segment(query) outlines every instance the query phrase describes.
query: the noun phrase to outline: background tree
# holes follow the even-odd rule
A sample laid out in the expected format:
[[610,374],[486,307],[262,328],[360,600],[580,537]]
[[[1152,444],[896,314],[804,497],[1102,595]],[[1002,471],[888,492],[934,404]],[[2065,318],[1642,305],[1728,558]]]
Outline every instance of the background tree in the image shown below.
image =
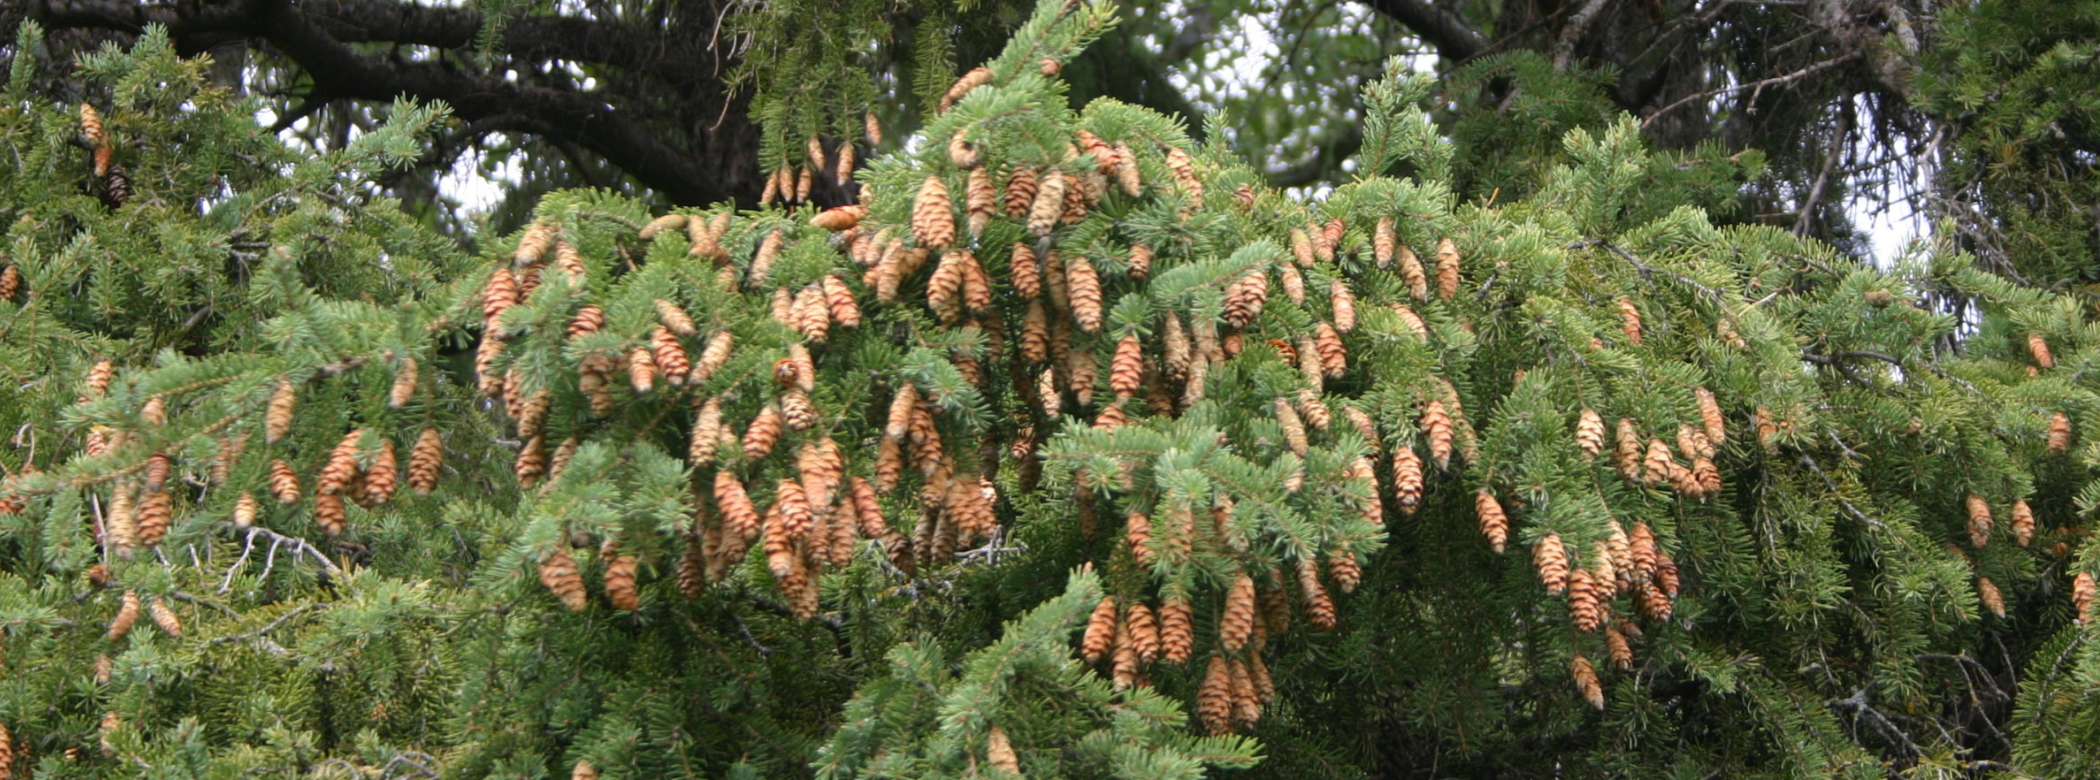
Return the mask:
[[[308,155],[254,125],[258,100],[221,87],[160,30],[75,60],[90,108],[42,97],[66,81],[34,24],[16,38],[0,140],[22,173],[6,182],[5,390],[0,576],[7,767],[53,776],[949,776],[1191,777],[1231,767],[1269,776],[2090,774],[2092,747],[2091,571],[2091,330],[2080,294],[1991,274],[1952,237],[1883,269],[1785,226],[1724,223],[1757,158],[1649,147],[1634,117],[1519,127],[1488,155],[1487,108],[1436,117],[1436,84],[1395,59],[1363,90],[1361,143],[1320,198],[1269,188],[1215,117],[1198,139],[1171,117],[1114,99],[1075,102],[1063,74],[1117,29],[1109,6],[1047,2],[961,82],[918,78],[922,132],[863,162],[850,206],[658,209],[630,193],[567,189],[538,198],[528,221],[463,253],[373,181],[420,160],[447,109],[403,101],[337,151]],[[1510,94],[1536,109],[1594,103],[1596,77],[1519,53],[1445,81],[1446,95]]]

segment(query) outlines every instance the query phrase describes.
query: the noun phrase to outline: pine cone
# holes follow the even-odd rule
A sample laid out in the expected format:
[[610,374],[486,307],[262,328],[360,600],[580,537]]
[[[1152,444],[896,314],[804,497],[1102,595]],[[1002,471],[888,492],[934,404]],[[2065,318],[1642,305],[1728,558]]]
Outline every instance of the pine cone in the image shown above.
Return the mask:
[[1246,666],[1240,659],[1235,658],[1230,661],[1228,669],[1232,687],[1233,709],[1233,719],[1240,724],[1250,727],[1256,724],[1260,717],[1260,697]]
[[857,328],[861,321],[862,313],[850,288],[836,274],[823,276],[821,284],[829,318],[841,327],[849,329]]
[[[267,404],[265,420],[266,443],[274,444],[281,440],[289,432],[297,399],[295,386],[288,380],[280,380]],[[97,365],[97,369],[107,365],[106,361]],[[94,378],[91,373],[90,387],[94,386]],[[104,378],[101,383],[106,387],[108,379]]]
[[486,325],[490,331],[498,330],[497,321],[502,313],[518,303],[518,285],[516,277],[510,268],[498,266],[483,287],[481,305]]
[[1601,683],[1591,662],[1584,655],[1576,654],[1571,663],[1572,675],[1578,689],[1589,704],[1594,708],[1601,711],[1605,706],[1605,698]]
[[151,603],[149,611],[153,621],[158,628],[169,637],[179,639],[182,634],[183,628],[179,617],[163,598],[155,597]]
[[1295,305],[1304,305],[1306,289],[1303,276],[1296,267],[1288,265],[1280,265],[1278,269],[1278,276],[1281,282],[1287,299]]
[[1996,585],[1987,577],[1978,577],[1977,588],[1979,599],[1983,606],[1999,619],[2004,619],[2006,615],[2006,609],[2002,594]]
[[777,404],[769,404],[762,408],[746,430],[741,442],[741,449],[744,456],[750,459],[760,459],[770,455],[780,436],[784,421],[783,414]]
[[2047,445],[2049,453],[2060,455],[2066,453],[2071,445],[2073,432],[2071,423],[2067,415],[2060,411],[2053,413],[2050,421]]
[[1117,621],[1117,605],[1114,596],[1105,596],[1097,605],[1090,616],[1081,643],[1081,656],[1089,663],[1099,662],[1109,651],[1113,642]]
[[1642,317],[1640,311],[1631,300],[1623,297],[1616,300],[1620,313],[1622,330],[1631,346],[1639,346],[1642,342]]
[[1175,596],[1164,600],[1159,611],[1160,627],[1161,657],[1168,662],[1176,665],[1185,664],[1191,657],[1193,642],[1191,609],[1185,599]]
[[1197,713],[1207,732],[1213,735],[1223,735],[1231,732],[1231,720],[1233,712],[1233,689],[1229,665],[1222,656],[1212,655],[1206,674],[1197,694]]
[[1305,229],[1293,228],[1289,232],[1289,240],[1295,262],[1300,267],[1309,268],[1313,266],[1315,261],[1313,244]]
[[1340,278],[1330,281],[1329,299],[1335,329],[1342,333],[1350,333],[1355,329],[1357,322],[1357,315],[1353,293]]
[[1345,375],[1347,370],[1347,351],[1340,335],[1333,326],[1325,322],[1316,324],[1315,343],[1325,375],[1329,379],[1338,379]]
[[687,383],[696,385],[706,380],[729,361],[734,343],[734,338],[730,331],[724,330],[716,333],[712,336],[688,375]]
[[1244,329],[1263,311],[1268,295],[1267,275],[1259,270],[1252,270],[1228,286],[1225,292],[1223,308],[1223,319],[1230,327]]
[[922,184],[914,201],[910,224],[912,235],[919,247],[935,251],[949,247],[954,241],[955,229],[952,200],[945,184],[938,176],[928,176]]
[[1020,168],[1013,171],[1009,176],[1004,192],[1004,212],[1011,217],[1020,218],[1028,216],[1038,193],[1038,177],[1033,169]]
[[1187,152],[1177,147],[1169,147],[1165,155],[1164,161],[1181,189],[1188,194],[1193,207],[1202,205],[1204,187],[1194,170],[1193,161]]
[[965,211],[967,215],[969,234],[974,237],[981,237],[998,210],[998,196],[989,174],[983,167],[965,166],[971,168],[966,183]]
[[1453,448],[1452,420],[1441,401],[1431,400],[1424,404],[1422,415],[1419,419],[1419,425],[1433,457],[1441,470],[1448,470]]
[[2078,624],[2083,625],[2091,622],[2093,615],[2093,609],[2096,593],[2095,577],[2089,572],[2080,571],[2075,577],[2070,592],[2071,602]]
[[2012,526],[2015,536],[2016,543],[2023,548],[2029,545],[2033,537],[2036,527],[2036,520],[2030,506],[2022,499],[2016,499],[2013,503],[2011,511]]
[[1476,493],[1476,510],[1481,530],[1488,540],[1493,551],[1498,554],[1504,552],[1508,537],[1509,529],[1508,518],[1498,500],[1487,489],[1483,488]]
[[444,452],[441,436],[436,427],[425,427],[411,451],[408,478],[411,488],[420,495],[427,495],[435,489],[441,466]]
[[[1705,387],[1699,387],[1694,390],[1694,395],[1704,427],[1705,436],[1713,446],[1724,444],[1727,438],[1726,419],[1713,393]],[[1715,453],[1710,451],[1706,454],[1710,457]]]
[[79,113],[82,135],[90,147],[102,147],[108,144],[107,137],[103,121],[99,113],[91,104],[83,102],[80,106]]
[[1987,546],[1994,523],[1990,508],[1983,498],[1971,492],[1965,499],[1968,516],[1968,531],[1974,547],[1981,548]]
[[1605,444],[1605,430],[1603,421],[1600,415],[1591,409],[1584,408],[1580,411],[1575,431],[1575,436],[1578,447],[1586,456],[1592,459],[1603,451]]
[[1605,639],[1609,660],[1613,666],[1623,671],[1632,671],[1634,662],[1633,653],[1626,635],[1615,627],[1605,627]]
[[1129,634],[1128,620],[1117,623],[1111,656],[1111,678],[1115,691],[1125,691],[1137,685],[1139,669],[1139,659],[1132,639]]
[[961,296],[965,274],[964,265],[968,252],[962,249],[953,249],[944,253],[927,283],[927,306],[944,324],[953,325],[961,321],[963,311]]
[[733,538],[744,540],[755,538],[760,530],[760,517],[743,484],[734,473],[726,470],[717,472],[715,479],[714,492],[716,503],[720,510],[724,527]]
[[569,611],[579,612],[587,607],[587,596],[583,579],[574,560],[570,555],[566,547],[557,546],[541,559],[538,571],[540,580]]
[[1143,185],[1140,170],[1137,164],[1134,151],[1125,143],[1119,142],[1113,146],[1114,157],[1113,170],[1118,185],[1125,195],[1133,198],[1142,196]]
[[1651,528],[1644,522],[1636,522],[1627,543],[1627,561],[1625,566],[1629,580],[1636,583],[1649,581],[1654,575],[1659,564],[1659,549]]
[[997,770],[1013,777],[1022,777],[1017,756],[1004,730],[997,725],[992,725],[989,730],[987,740],[987,763]]
[[1405,514],[1412,516],[1418,509],[1424,488],[1423,481],[1423,469],[1421,460],[1411,447],[1399,446],[1394,450],[1392,467],[1394,475],[1394,489],[1395,499]]
[[1305,457],[1309,449],[1306,430],[1298,413],[1286,399],[1279,397],[1274,400],[1274,412],[1278,422],[1282,429],[1285,442],[1291,451],[1301,458]]
[[1604,605],[1599,593],[1596,580],[1588,570],[1576,569],[1568,576],[1567,591],[1570,613],[1576,628],[1585,633],[1596,631],[1602,625]]
[[640,603],[636,581],[636,571],[638,567],[638,559],[632,555],[618,555],[606,567],[604,590],[608,599],[616,609],[630,611],[640,609]]
[[1439,241],[1436,253],[1437,263],[1436,267],[1438,294],[1439,298],[1445,301],[1450,301],[1456,296],[1460,283],[1460,268],[1461,256],[1451,238],[1445,237]]
[[1103,318],[1103,297],[1096,270],[1084,256],[1075,256],[1066,263],[1066,286],[1075,322],[1085,333],[1095,333],[1100,330]]
[[1651,439],[1642,462],[1641,482],[1650,487],[1658,487],[1670,482],[1672,473],[1679,468],[1672,457],[1669,448],[1659,439]]
[[[1040,237],[1049,235],[1064,215],[1066,208],[1067,188],[1075,186],[1061,171],[1053,168],[1044,172],[1036,188],[1033,199],[1026,212],[1026,226],[1030,235]],[[1009,204],[1013,200],[1015,192],[1010,183],[1008,194]]]
[[643,241],[649,241],[666,232],[685,230],[688,223],[688,216],[681,214],[672,213],[657,217],[640,229],[638,233],[638,238]]
[[1242,183],[1235,188],[1233,195],[1234,203],[1243,213],[1250,211],[1256,203],[1257,195],[1252,186],[1246,183]]
[[1308,557],[1298,559],[1298,573],[1299,587],[1308,619],[1318,631],[1331,631],[1336,625],[1335,607],[1320,578],[1318,567],[1314,560]]
[[283,504],[293,504],[299,501],[301,493],[299,482],[295,473],[289,465],[281,459],[272,459],[268,482],[270,491],[275,499]]
[[2030,332],[2027,337],[2027,344],[2034,362],[2040,369],[2048,370],[2055,368],[2055,362],[2049,346],[2043,335],[2039,332]]
[[1352,593],[1361,582],[1362,574],[1361,566],[1353,553],[1346,550],[1339,550],[1328,553],[1329,572],[1344,593]]
[[111,620],[106,632],[107,642],[114,643],[121,641],[135,624],[142,611],[142,603],[136,591],[127,590],[121,597],[118,610]]
[[[977,67],[967,72],[954,83],[943,96],[939,104],[939,112],[944,113],[971,91],[992,82],[994,74],[989,68]],[[878,133],[870,133],[872,139]]]
[[1533,549],[1534,564],[1545,590],[1552,595],[1561,595],[1566,591],[1569,577],[1569,563],[1567,553],[1558,534],[1548,533]]
[[1643,449],[1638,432],[1633,421],[1629,418],[1621,418],[1617,424],[1616,441],[1617,466],[1622,476],[1629,482],[1642,482]]
[[381,505],[389,501],[397,488],[398,476],[396,454],[391,440],[381,436],[379,445],[374,453],[371,465],[364,473],[361,489],[357,497],[359,504],[368,508]]

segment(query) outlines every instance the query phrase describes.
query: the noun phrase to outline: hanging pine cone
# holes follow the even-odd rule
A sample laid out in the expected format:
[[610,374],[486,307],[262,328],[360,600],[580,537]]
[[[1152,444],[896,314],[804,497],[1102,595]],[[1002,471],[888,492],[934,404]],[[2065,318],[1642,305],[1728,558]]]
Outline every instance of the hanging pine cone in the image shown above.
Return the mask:
[[[266,406],[265,423],[266,443],[274,444],[281,440],[289,432],[297,399],[296,388],[290,380],[279,380]],[[106,387],[108,379],[101,381]]]
[[1509,529],[1508,518],[1499,501],[1487,489],[1483,488],[1476,492],[1476,512],[1482,533],[1488,539],[1491,549],[1498,554],[1504,553],[1507,541]]
[[1548,533],[1533,549],[1534,566],[1545,589],[1550,595],[1560,595],[1566,591],[1569,577],[1569,563],[1565,548],[1558,534]]
[[1321,322],[1315,325],[1315,344],[1326,379],[1338,379],[1345,375],[1347,370],[1347,351],[1340,335],[1333,326],[1325,322]]
[[1128,609],[1125,620],[1132,646],[1139,662],[1145,664],[1153,663],[1160,655],[1162,649],[1159,629],[1152,610],[1141,602],[1133,602]]
[[298,478],[290,465],[281,459],[272,459],[268,482],[270,490],[274,498],[284,505],[296,503],[300,500],[301,491]]
[[437,427],[425,427],[411,451],[408,477],[411,488],[420,495],[427,495],[435,489],[443,457],[443,444]]
[[1658,487],[1670,483],[1673,472],[1679,468],[1675,462],[1667,445],[1660,439],[1652,439],[1647,447],[1641,466],[1641,482],[1650,487]]
[[108,642],[113,643],[121,641],[136,623],[142,612],[142,601],[135,591],[127,590],[120,598],[119,608],[108,626],[105,637]]
[[1223,320],[1233,328],[1245,329],[1263,311],[1268,295],[1267,275],[1259,270],[1252,270],[1228,286],[1225,292],[1223,308]]
[[2091,622],[2096,593],[2095,577],[2089,572],[2080,571],[2075,577],[2070,590],[2071,603],[2078,623],[2083,625]]
[[2006,609],[2002,594],[1996,585],[1987,577],[1978,577],[1977,588],[1979,599],[1985,608],[1998,618],[2003,620],[2006,616]]
[[1177,147],[1169,147],[1166,152],[1164,161],[1180,188],[1189,195],[1189,201],[1199,207],[1203,199],[1204,188],[1194,169],[1193,160],[1187,152]]
[[1309,622],[1319,631],[1330,631],[1335,627],[1336,619],[1335,607],[1320,578],[1317,563],[1311,557],[1299,558],[1297,572],[1301,597]]
[[983,167],[965,166],[971,168],[967,178],[965,194],[965,211],[967,216],[969,235],[980,238],[996,213],[998,196],[989,174]]
[[[1698,387],[1693,391],[1703,425],[1705,436],[1712,446],[1717,446],[1725,443],[1727,436],[1725,417],[1713,393],[1705,387]],[[1706,454],[1710,457],[1715,453],[1709,450]]]
[[1095,333],[1100,330],[1103,319],[1103,297],[1097,273],[1087,258],[1082,255],[1070,258],[1066,265],[1066,288],[1068,292],[1070,306],[1075,322],[1084,333]]
[[1236,652],[1245,646],[1252,632],[1255,616],[1255,592],[1253,580],[1243,572],[1230,587],[1220,619],[1220,644],[1228,652]]
[[1597,579],[1586,569],[1576,569],[1570,574],[1567,584],[1567,593],[1571,617],[1577,630],[1587,633],[1596,631],[1602,624],[1604,616],[1604,605],[1599,593]]
[[172,638],[179,639],[184,631],[179,617],[163,598],[155,597],[151,603],[149,611],[154,624],[165,634]]
[[379,506],[390,500],[397,487],[398,479],[396,456],[392,441],[382,436],[373,456],[371,464],[364,472],[361,488],[357,497],[359,504],[368,508]]
[[1423,491],[1423,468],[1421,460],[1411,447],[1399,446],[1394,450],[1392,467],[1394,476],[1394,487],[1395,499],[1405,514],[1412,516],[1419,507]]
[[539,578],[543,585],[548,588],[567,609],[573,612],[581,612],[587,605],[587,596],[583,579],[574,560],[565,546],[557,546],[540,560],[538,570]]
[[1186,663],[1191,657],[1193,646],[1193,627],[1191,610],[1186,600],[1177,595],[1164,600],[1159,610],[1161,649],[1161,657],[1169,663],[1178,665]]
[[1213,655],[1210,659],[1206,674],[1197,694],[1197,713],[1207,732],[1213,735],[1223,735],[1231,732],[1232,706],[1233,699],[1231,677],[1228,664],[1222,656]]
[[[1066,188],[1073,186],[1062,172],[1053,168],[1045,172],[1037,185],[1033,200],[1026,213],[1026,224],[1028,232],[1037,237],[1048,236],[1065,214]],[[1010,184],[1009,201],[1014,196]]]
[[744,456],[753,459],[759,459],[770,455],[780,436],[784,421],[783,415],[777,404],[768,404],[760,410],[759,414],[748,427],[741,441],[741,449]]
[[1022,776],[1017,756],[1005,731],[999,725],[991,725],[987,738],[987,763],[995,769],[1009,776],[1017,778]]
[[720,510],[724,528],[734,538],[746,540],[756,537],[760,530],[760,516],[741,481],[734,473],[725,470],[716,473],[714,488],[714,494],[717,506]]
[[2022,499],[2016,499],[2011,507],[2012,527],[2016,542],[2020,546],[2024,548],[2030,544],[2036,529],[2036,519],[2029,505]]
[[1972,493],[1967,495],[1965,500],[1968,517],[1967,528],[1974,547],[1981,548],[1987,546],[1994,523],[1990,508],[1983,498]]
[[1238,658],[1234,658],[1228,663],[1229,677],[1232,685],[1233,711],[1233,720],[1241,725],[1250,727],[1256,724],[1260,717],[1260,707],[1259,696],[1245,663]]
[[1424,404],[1422,413],[1419,419],[1419,425],[1433,458],[1441,470],[1448,470],[1453,448],[1452,419],[1441,401],[1431,400]]
[[687,383],[696,385],[705,381],[716,371],[726,364],[731,355],[734,344],[734,337],[728,330],[722,330],[713,335],[703,350],[698,361],[692,367],[687,378]]
[[617,555],[606,567],[604,587],[607,598],[616,609],[628,611],[640,609],[640,601],[636,581],[636,572],[639,561],[634,555]]
[[1574,682],[1584,698],[1593,708],[1602,711],[1605,706],[1605,696],[1598,676],[1590,661],[1584,656],[1578,653],[1572,658],[1571,671]]
[[955,229],[952,200],[945,184],[938,176],[928,176],[922,184],[914,201],[910,224],[913,239],[920,247],[935,251],[946,248],[952,244],[955,236]]
[[1110,375],[1110,388],[1119,401],[1134,396],[1141,386],[1143,375],[1142,346],[1135,334],[1123,336],[1119,341],[1112,357]]
[[2030,332],[2027,336],[2027,344],[2034,362],[2040,369],[2048,370],[2055,368],[2055,362],[2049,345],[2041,332]]
[[1081,656],[1089,663],[1099,662],[1109,651],[1113,641],[1117,619],[1117,605],[1114,596],[1105,596],[1097,605],[1091,614],[1081,641]]
[[1621,297],[1616,301],[1620,314],[1622,331],[1631,346],[1641,346],[1643,331],[1641,314],[1639,310],[1631,300]]
[[2047,448],[2050,453],[2060,455],[2065,453],[2070,449],[2072,438],[2072,425],[2067,415],[2059,411],[2052,414],[2047,440]]

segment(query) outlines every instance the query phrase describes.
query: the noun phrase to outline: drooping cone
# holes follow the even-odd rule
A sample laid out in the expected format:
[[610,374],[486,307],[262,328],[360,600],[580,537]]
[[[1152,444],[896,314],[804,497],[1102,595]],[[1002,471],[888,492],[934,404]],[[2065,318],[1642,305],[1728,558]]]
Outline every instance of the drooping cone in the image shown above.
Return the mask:
[[1228,286],[1225,293],[1223,308],[1223,317],[1226,323],[1234,328],[1245,328],[1260,314],[1265,305],[1268,294],[1267,276],[1259,270],[1252,270]]
[[1995,616],[2001,619],[2006,617],[2006,609],[2002,594],[1997,586],[1987,577],[1979,577],[1977,583],[1979,599],[1983,606]]
[[272,459],[269,477],[269,488],[274,498],[283,504],[293,504],[299,501],[301,493],[298,477],[290,465],[281,459]]
[[411,487],[418,494],[427,495],[435,489],[442,462],[444,449],[437,427],[425,427],[411,451],[408,479]]
[[1709,451],[1705,453],[1709,458],[1715,454],[1710,449],[1725,443],[1727,436],[1725,416],[1712,392],[1703,386],[1694,389],[1694,397],[1697,404],[1703,426],[1703,432],[1709,444]]
[[1017,755],[1005,731],[999,725],[992,725],[989,731],[987,741],[987,763],[998,771],[1017,778],[1021,776]]
[[1990,508],[1985,500],[1972,492],[1965,499],[1968,517],[1967,528],[1974,547],[1981,548],[1987,546],[1994,523]]
[[1617,304],[1620,314],[1622,331],[1631,345],[1638,346],[1642,343],[1643,330],[1641,313],[1635,304],[1630,300],[1624,297],[1617,299]]
[[1437,269],[1438,295],[1441,300],[1450,301],[1455,297],[1460,284],[1460,268],[1461,256],[1451,238],[1445,236],[1439,242],[1436,254],[1437,260]]
[[1542,583],[1549,594],[1560,595],[1566,591],[1569,575],[1569,564],[1565,548],[1558,534],[1548,533],[1533,549],[1534,564]]
[[1498,554],[1503,553],[1507,543],[1509,528],[1507,515],[1500,503],[1488,489],[1482,488],[1476,492],[1476,512],[1482,532],[1489,542],[1491,549]]
[[1161,657],[1169,663],[1178,665],[1186,663],[1191,657],[1193,646],[1193,626],[1191,609],[1185,599],[1175,595],[1164,600],[1159,610],[1160,628]]
[[1229,665],[1222,656],[1212,655],[1205,677],[1199,689],[1197,699],[1197,713],[1207,732],[1213,735],[1230,734],[1233,709],[1232,685]]
[[1328,631],[1334,628],[1336,620],[1335,606],[1319,577],[1319,569],[1315,560],[1309,556],[1298,559],[1298,577],[1301,594],[1308,620],[1317,630]]
[[1117,605],[1114,596],[1105,596],[1097,605],[1091,614],[1081,641],[1081,656],[1090,663],[1099,662],[1109,651],[1113,642],[1117,621]]
[[288,380],[280,380],[267,403],[265,421],[266,443],[274,444],[281,440],[289,431],[297,398],[296,387]]
[[1608,656],[1612,666],[1623,671],[1632,671],[1634,659],[1630,644],[1625,634],[1616,627],[1609,626],[1604,629]]
[[1228,652],[1237,652],[1245,645],[1252,632],[1255,618],[1255,588],[1251,578],[1243,572],[1233,583],[1227,595],[1223,611],[1220,618],[1220,644]]
[[636,581],[636,572],[639,561],[634,555],[618,555],[606,567],[604,588],[608,599],[616,609],[631,611],[641,608]]
[[1095,333],[1100,330],[1103,318],[1103,298],[1097,272],[1083,255],[1076,255],[1066,260],[1066,286],[1075,323],[1086,333]]
[[180,638],[184,630],[179,617],[163,598],[155,597],[151,603],[149,611],[154,624],[165,634],[172,638]]
[[1424,404],[1422,413],[1419,419],[1419,426],[1433,458],[1441,470],[1448,470],[1453,448],[1453,434],[1451,417],[1441,401],[1431,400]]
[[105,635],[108,642],[114,643],[122,640],[136,623],[142,612],[142,602],[136,592],[127,590],[121,597],[118,610],[111,620]]
[[2096,584],[2094,576],[2089,572],[2082,572],[2077,574],[2073,581],[2070,593],[2071,601],[2077,621],[2082,625],[2091,622],[2096,593]]
[[945,183],[937,176],[928,176],[922,184],[914,201],[911,217],[911,231],[914,239],[920,247],[930,250],[941,250],[951,245],[955,236],[955,228],[952,201]]
[[1606,437],[1604,424],[1600,415],[1591,409],[1583,408],[1579,414],[1575,430],[1575,436],[1578,447],[1586,457],[1593,458],[1604,450]]
[[1600,680],[1591,662],[1584,655],[1576,654],[1571,663],[1571,671],[1574,682],[1586,701],[1594,708],[1601,711],[1605,706],[1605,699]]
[[538,570],[540,580],[566,608],[573,612],[581,612],[587,605],[587,596],[583,579],[574,560],[565,546],[557,546],[541,559]]
[[2016,543],[2022,547],[2026,547],[2030,544],[2036,529],[2036,519],[2029,505],[2022,499],[2016,499],[2013,504],[2011,512],[2012,520],[2012,529],[2015,535]]
[[1576,628],[1586,633],[1596,631],[1603,623],[1603,605],[1594,576],[1588,570],[1576,569],[1569,577],[1567,586],[1570,614]]
[[2027,343],[2032,357],[2036,365],[2043,370],[2053,369],[2056,364],[2047,341],[2040,332],[2030,332],[2027,337]]
[[1422,461],[1412,448],[1407,446],[1397,446],[1393,455],[1394,492],[1396,501],[1405,515],[1413,515],[1419,507],[1424,487]]
[[2067,415],[2060,411],[2053,414],[2049,425],[2048,442],[2048,451],[2052,454],[2064,454],[2070,448],[2072,439],[2072,425]]

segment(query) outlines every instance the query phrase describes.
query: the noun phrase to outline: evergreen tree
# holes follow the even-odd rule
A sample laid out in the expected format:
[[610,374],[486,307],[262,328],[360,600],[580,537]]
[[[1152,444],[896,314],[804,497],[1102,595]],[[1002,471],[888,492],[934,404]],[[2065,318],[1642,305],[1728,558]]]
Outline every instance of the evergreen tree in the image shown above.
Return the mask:
[[[4,243],[0,481],[0,708],[6,777],[351,777],[1119,777],[1440,775],[1847,776],[1965,772],[2077,777],[2094,771],[2093,551],[2085,543],[2096,398],[2082,376],[2098,338],[2081,298],[1988,273],[1950,240],[1878,269],[1787,230],[1714,221],[1755,159],[1649,150],[1632,118],[1571,126],[1494,160],[1467,155],[1425,109],[1434,83],[1394,60],[1367,90],[1357,178],[1313,200],[1277,191],[1228,151],[1221,119],[1198,142],[1172,117],[1105,97],[1072,108],[1060,71],[1116,23],[1108,4],[1046,0],[997,55],[943,89],[922,131],[858,171],[859,202],[830,209],[717,205],[657,214],[642,200],[595,189],[550,193],[524,227],[465,254],[378,194],[374,178],[415,158],[446,112],[406,101],[342,152],[307,158],[254,125],[255,103],[216,87],[158,31],[76,63],[109,99],[82,107],[35,100],[39,27],[19,32],[0,139],[21,172],[0,184]],[[1502,197],[1461,198],[1462,176],[1512,179]]]

